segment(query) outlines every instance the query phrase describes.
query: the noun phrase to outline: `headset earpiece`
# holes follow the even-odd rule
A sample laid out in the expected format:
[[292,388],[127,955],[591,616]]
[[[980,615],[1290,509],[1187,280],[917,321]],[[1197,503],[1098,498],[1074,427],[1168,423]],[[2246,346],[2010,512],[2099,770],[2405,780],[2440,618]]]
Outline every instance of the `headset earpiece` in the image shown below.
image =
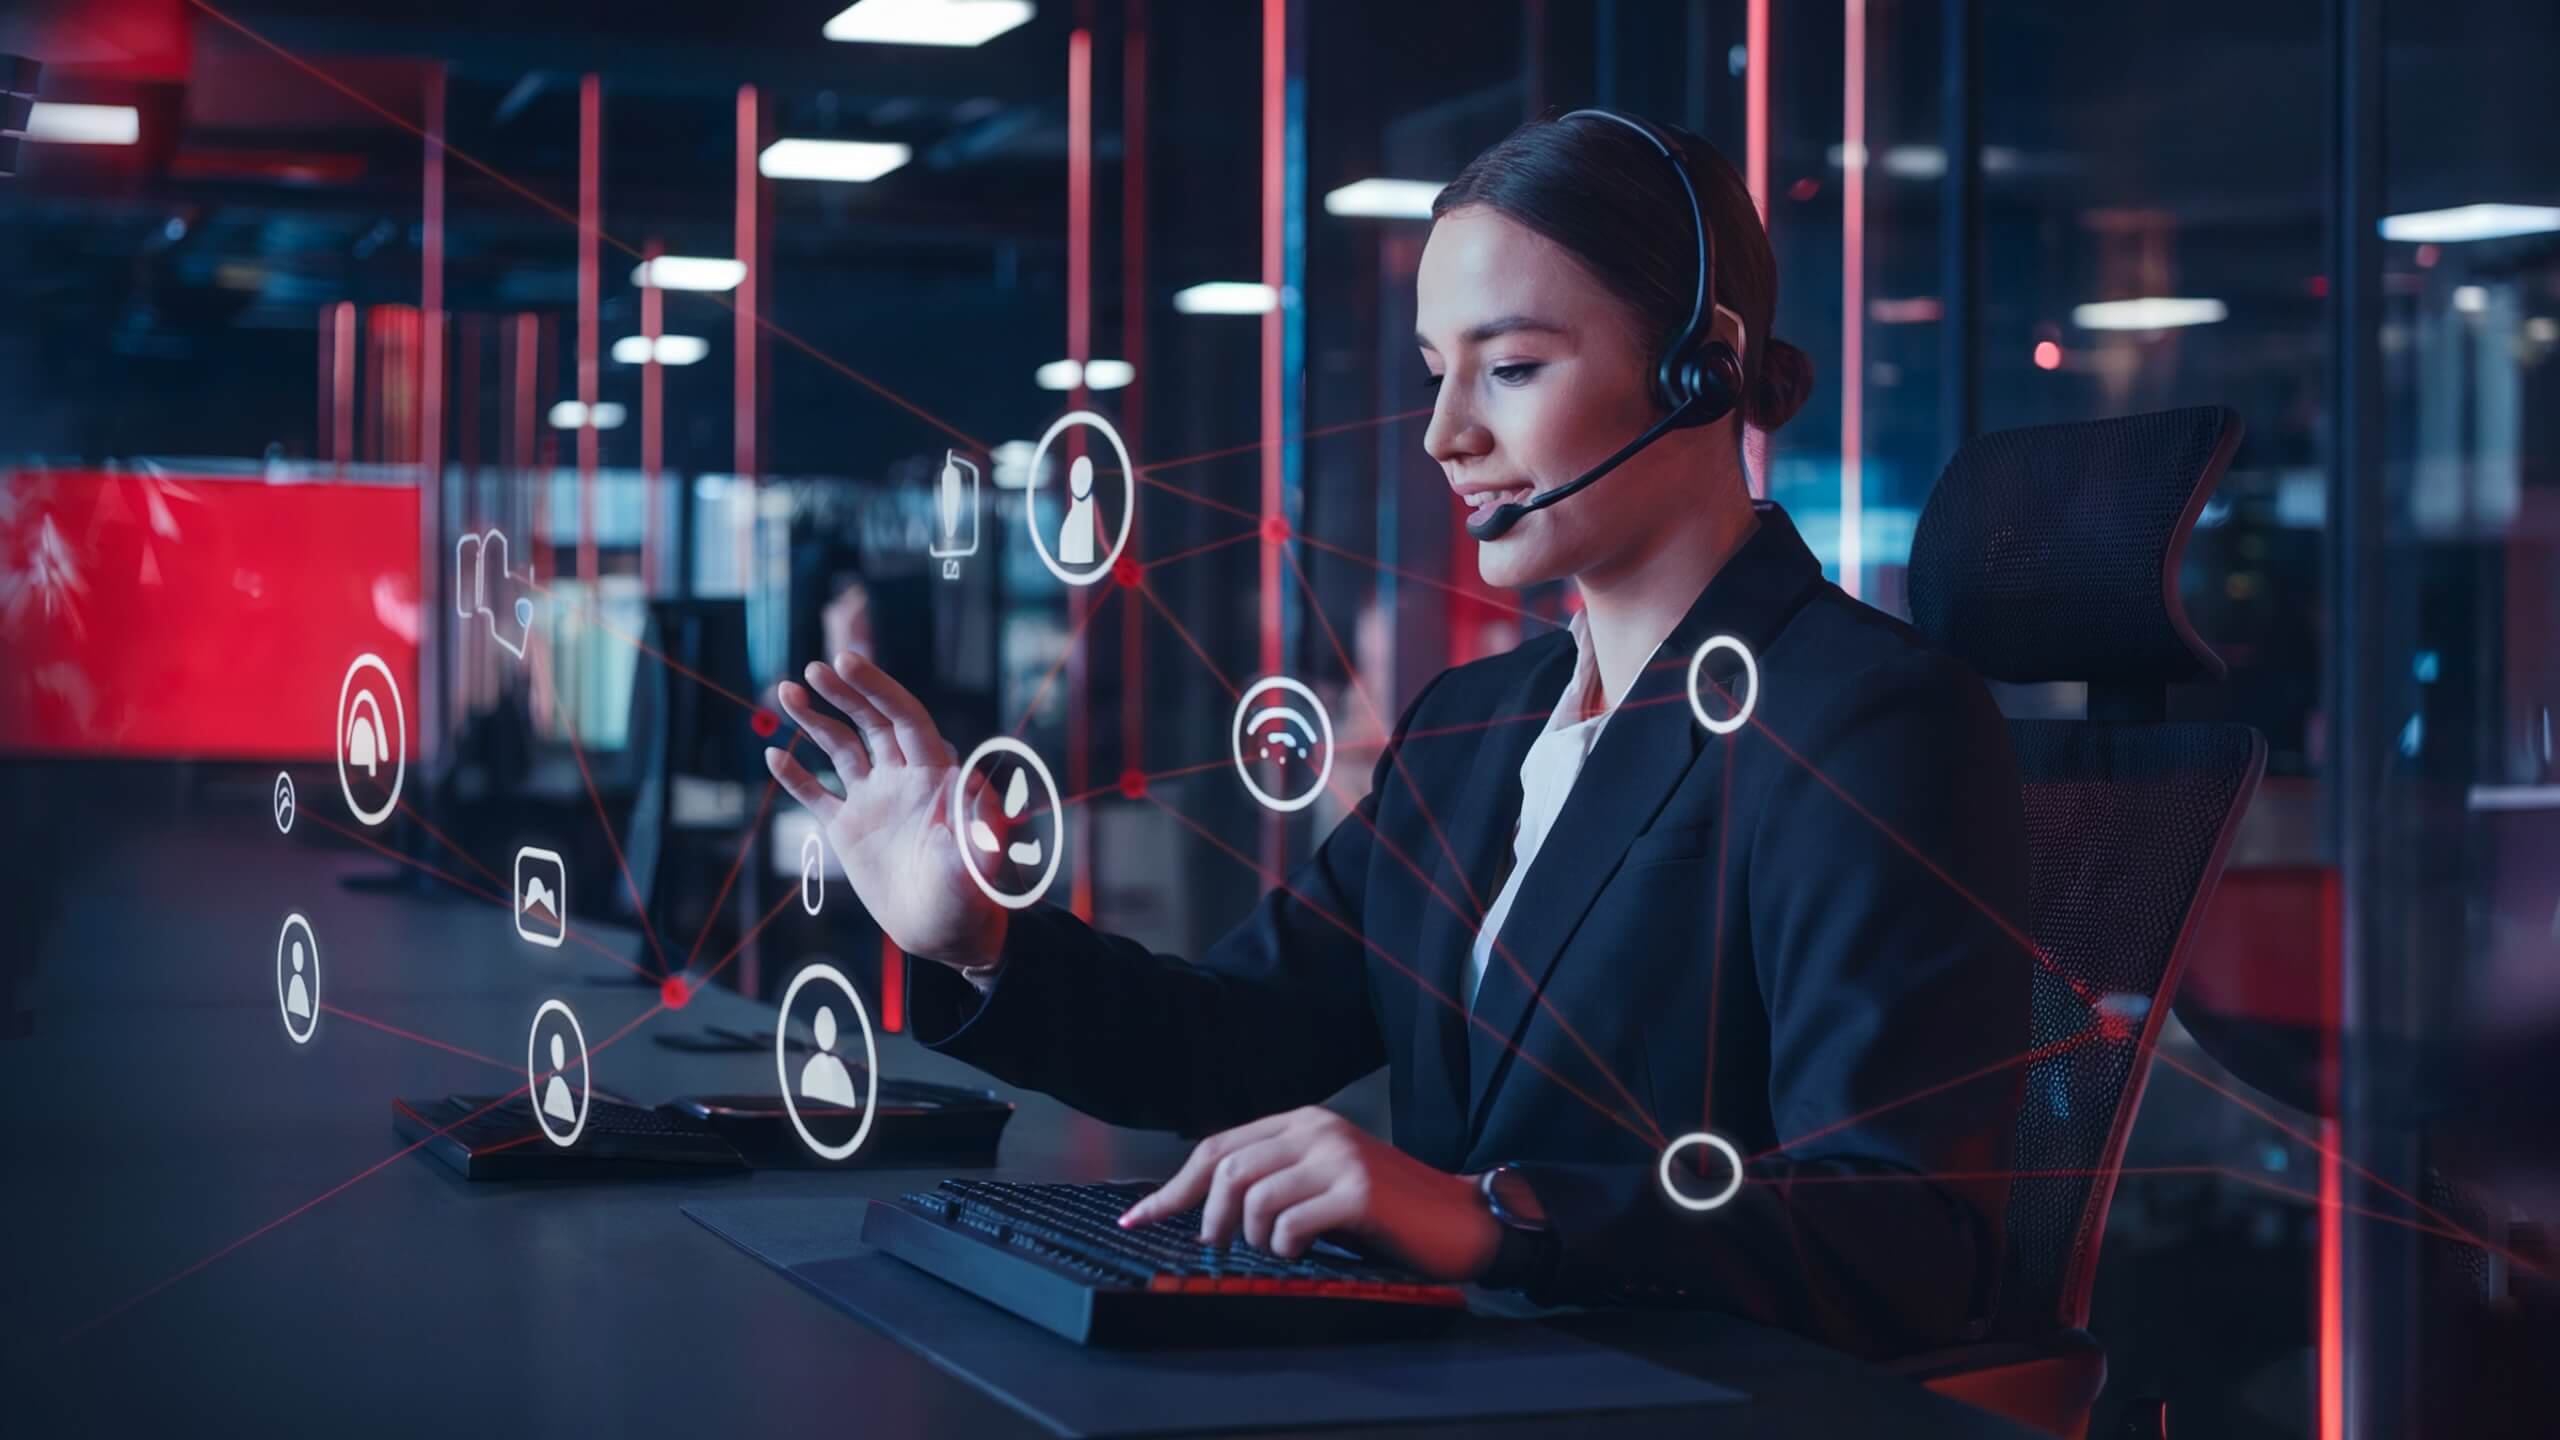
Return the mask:
[[1733,346],[1722,339],[1713,339],[1685,355],[1677,351],[1665,356],[1657,378],[1657,394],[1666,409],[1677,414],[1673,429],[1711,426],[1739,407],[1742,385],[1741,362]]

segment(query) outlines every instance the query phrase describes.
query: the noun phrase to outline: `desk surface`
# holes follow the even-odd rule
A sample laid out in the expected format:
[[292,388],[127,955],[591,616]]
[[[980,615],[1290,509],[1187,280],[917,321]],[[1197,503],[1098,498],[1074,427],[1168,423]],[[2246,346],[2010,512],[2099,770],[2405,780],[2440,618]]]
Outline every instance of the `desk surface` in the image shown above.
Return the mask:
[[[0,1212],[12,1259],[0,1295],[0,1352],[13,1420],[32,1406],[35,1433],[125,1432],[148,1425],[247,1433],[444,1433],[497,1421],[515,1434],[750,1433],[850,1424],[866,1435],[1038,1433],[1016,1413],[809,1295],[681,1216],[681,1203],[714,1195],[846,1196],[890,1196],[944,1172],[854,1170],[618,1185],[472,1186],[423,1154],[394,1159],[390,1098],[513,1087],[535,1006],[564,997],[596,1046],[657,1003],[592,950],[524,945],[501,909],[470,898],[433,901],[354,894],[337,877],[380,865],[295,844],[245,819],[193,821],[78,864],[65,918],[38,955],[33,1034],[0,1041],[0,1078],[17,1104]],[[1719,1377],[1759,1398],[1712,1421],[1715,1434],[2014,1435],[2008,1427],[1792,1337],[1708,1315],[1664,1322],[1704,1325],[1732,1366]],[[648,1019],[594,1060],[598,1084],[649,1102],[687,1091],[772,1088],[769,1057],[684,1055],[651,1042],[666,1027],[766,1025],[770,1012],[724,991]],[[1167,1174],[1188,1148],[1178,1138],[1105,1127],[1036,1095],[1020,1094],[996,1175],[1048,1178]],[[490,1058],[494,1066],[328,1012],[308,1047],[286,1041],[273,992],[273,944],[286,913],[307,915],[322,948],[323,1004]],[[885,1073],[977,1084],[983,1079],[894,1035],[881,1037]],[[1697,1435],[1696,1413],[1610,1419],[1612,1433]],[[1382,1109],[1371,1087],[1349,1097],[1362,1120]],[[1563,1429],[1524,1421],[1497,1433],[1531,1435]],[[625,932],[612,943],[646,962],[642,941]]]

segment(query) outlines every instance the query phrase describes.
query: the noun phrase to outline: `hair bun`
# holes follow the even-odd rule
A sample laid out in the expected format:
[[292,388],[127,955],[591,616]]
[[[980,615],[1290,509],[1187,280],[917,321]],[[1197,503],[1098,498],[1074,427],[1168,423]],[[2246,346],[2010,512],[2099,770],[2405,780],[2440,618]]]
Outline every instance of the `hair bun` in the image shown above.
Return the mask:
[[1812,360],[1804,350],[1772,336],[1761,344],[1753,368],[1757,373],[1749,380],[1742,410],[1746,423],[1765,432],[1778,430],[1800,410],[1814,388],[1815,376]]

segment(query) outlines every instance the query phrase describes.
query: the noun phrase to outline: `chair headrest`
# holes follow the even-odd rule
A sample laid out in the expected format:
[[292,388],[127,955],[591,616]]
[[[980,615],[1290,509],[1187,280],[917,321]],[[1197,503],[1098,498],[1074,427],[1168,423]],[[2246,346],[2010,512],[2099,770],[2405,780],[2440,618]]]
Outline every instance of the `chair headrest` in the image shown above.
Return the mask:
[[2245,428],[2236,410],[2206,405],[2110,419],[1991,432],[1969,441],[1950,459],[1917,524],[1910,554],[1909,595],[1914,623],[1941,648],[1989,678],[2016,683],[2059,681],[2162,684],[2223,677],[2227,666],[2192,630],[2178,592],[2178,568],[2198,514],[2227,467]]

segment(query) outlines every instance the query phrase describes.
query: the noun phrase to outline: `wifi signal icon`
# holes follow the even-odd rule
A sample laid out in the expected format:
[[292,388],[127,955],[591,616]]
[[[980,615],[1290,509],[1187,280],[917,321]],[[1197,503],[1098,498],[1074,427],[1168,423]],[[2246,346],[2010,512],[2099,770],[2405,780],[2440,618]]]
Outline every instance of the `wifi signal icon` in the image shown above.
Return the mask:
[[[1245,691],[1236,708],[1231,740],[1236,769],[1254,798],[1269,809],[1286,813],[1311,805],[1330,778],[1334,737],[1329,715],[1321,700],[1305,685],[1284,675],[1265,678]],[[1257,766],[1277,773],[1278,793],[1266,788],[1256,773]]]

